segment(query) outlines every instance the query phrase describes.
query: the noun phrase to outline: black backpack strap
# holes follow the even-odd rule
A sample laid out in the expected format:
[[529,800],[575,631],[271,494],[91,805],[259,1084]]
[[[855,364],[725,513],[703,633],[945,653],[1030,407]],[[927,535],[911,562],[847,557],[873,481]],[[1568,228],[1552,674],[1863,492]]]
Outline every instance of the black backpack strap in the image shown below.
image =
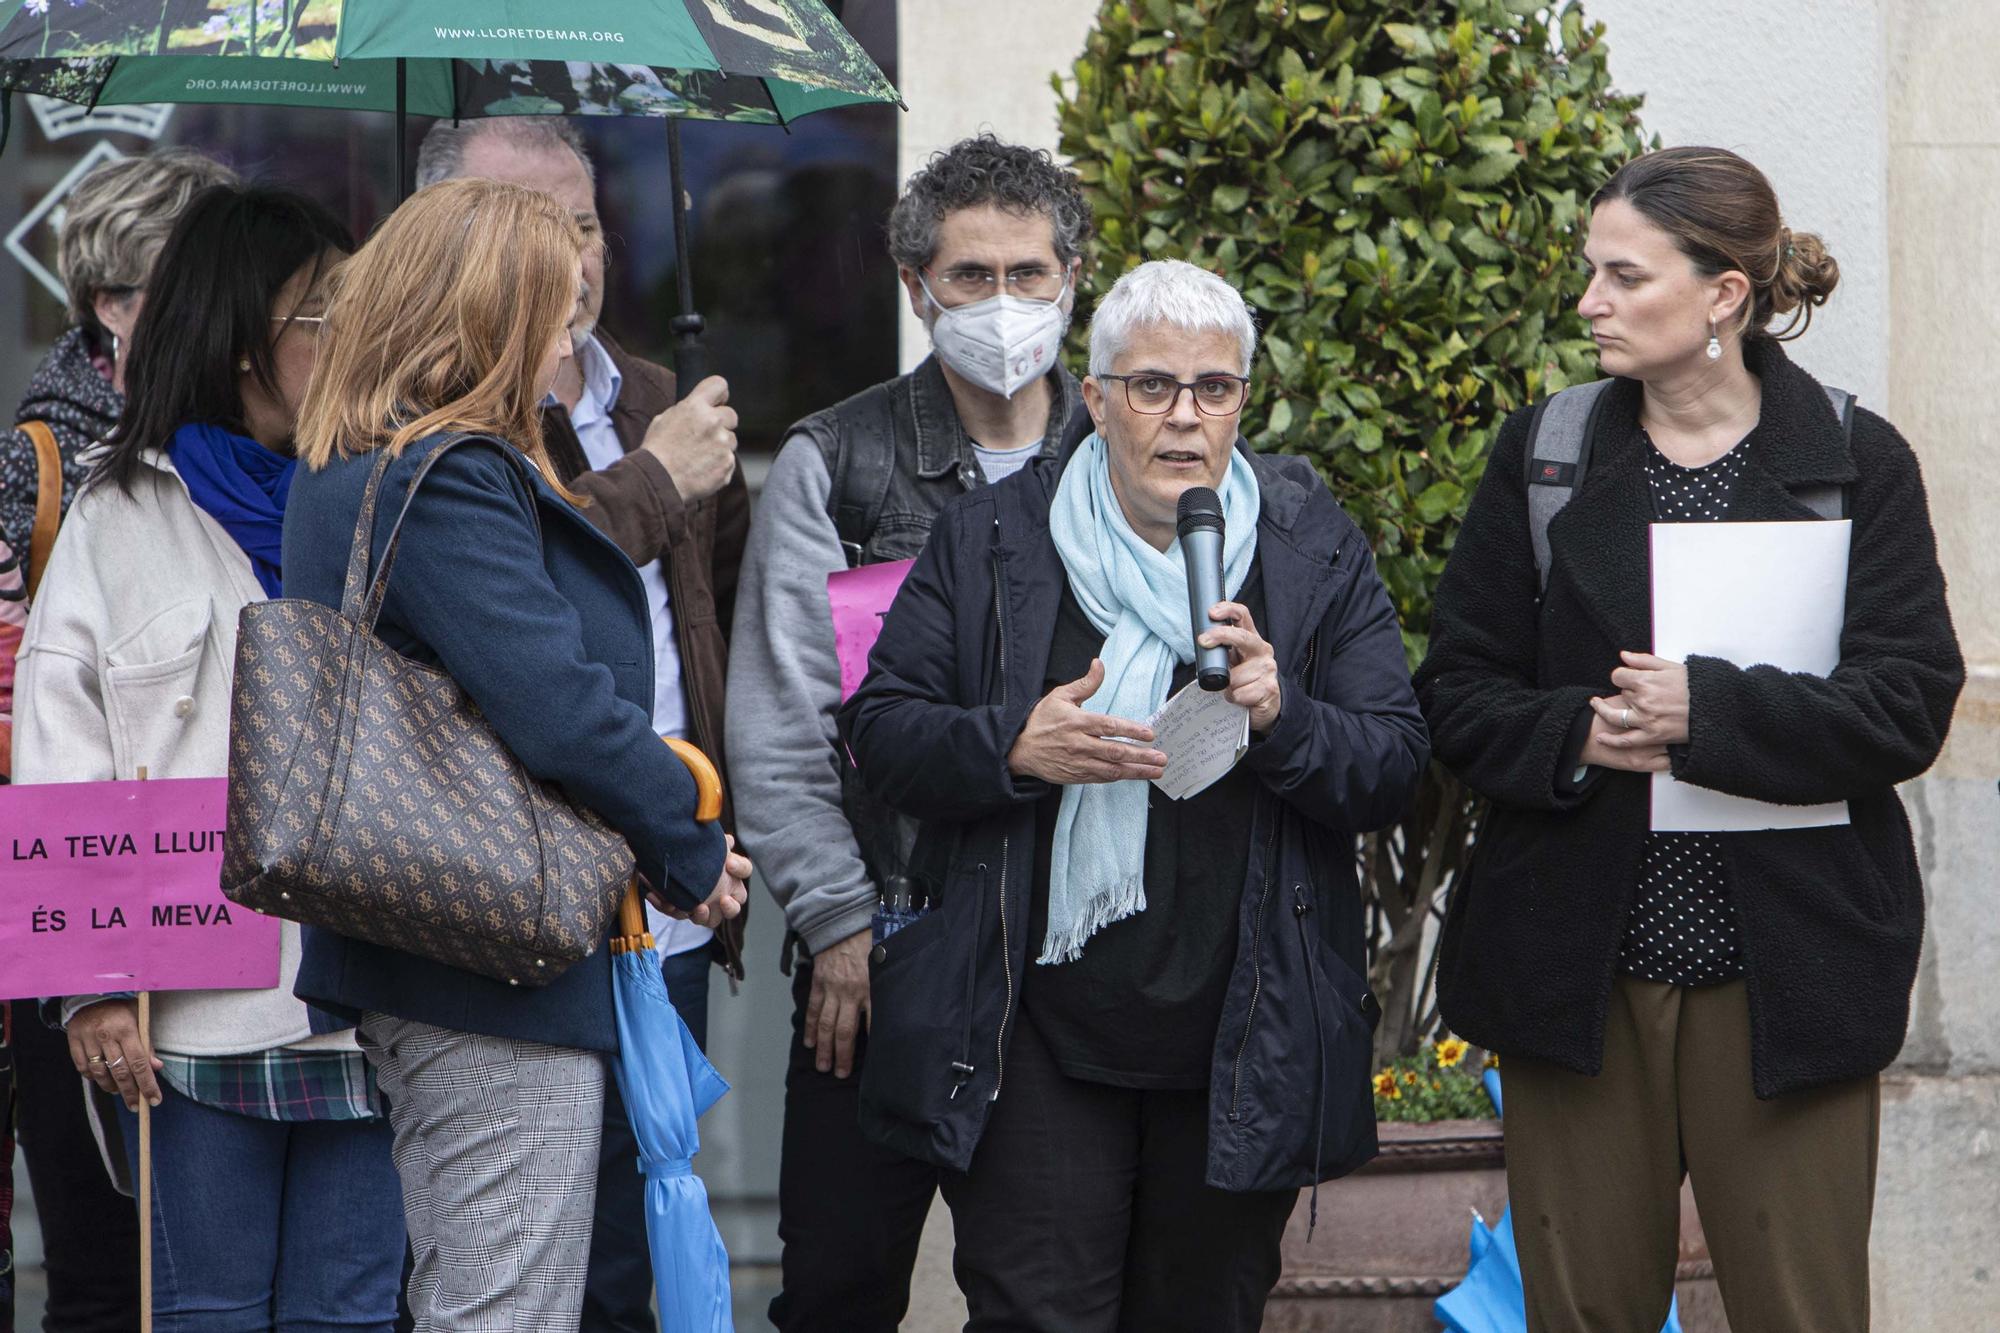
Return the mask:
[[861,565],[865,547],[874,534],[885,505],[895,467],[897,454],[891,413],[885,409],[865,422],[847,423],[841,431],[841,468],[829,500],[850,568]]
[[1591,442],[1605,392],[1614,381],[1608,378],[1561,390],[1535,407],[1524,455],[1524,477],[1539,595],[1547,589],[1551,566],[1548,525],[1581,487],[1588,467]]
[[873,535],[886,502],[897,459],[893,402],[888,385],[877,385],[840,404],[797,423],[787,435],[807,437],[819,449],[830,480],[827,512],[834,524],[850,569],[861,565],[864,548]]
[[1846,390],[1832,386],[1821,386],[1841,426],[1844,438],[1851,442],[1856,395]]
[[[1848,516],[1850,487],[1839,482],[1794,488],[1791,492],[1794,498],[1811,510],[1822,519],[1837,520]],[[1844,439],[1851,444],[1855,395],[1845,390],[1831,386],[1822,386],[1836,417],[1840,422]]]

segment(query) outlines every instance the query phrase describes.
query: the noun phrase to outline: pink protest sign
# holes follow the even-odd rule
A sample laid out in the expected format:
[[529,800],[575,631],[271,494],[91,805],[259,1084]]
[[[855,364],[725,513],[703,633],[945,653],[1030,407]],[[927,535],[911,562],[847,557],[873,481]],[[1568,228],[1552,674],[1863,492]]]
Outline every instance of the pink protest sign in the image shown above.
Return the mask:
[[278,981],[280,922],[227,902],[219,888],[226,796],[223,778],[0,787],[0,998],[26,998],[123,990],[241,989],[273,987]]
[[870,564],[828,575],[828,598],[832,615],[841,679],[841,696],[844,701],[854,693],[867,673],[868,656],[880,633],[883,621],[914,560]]

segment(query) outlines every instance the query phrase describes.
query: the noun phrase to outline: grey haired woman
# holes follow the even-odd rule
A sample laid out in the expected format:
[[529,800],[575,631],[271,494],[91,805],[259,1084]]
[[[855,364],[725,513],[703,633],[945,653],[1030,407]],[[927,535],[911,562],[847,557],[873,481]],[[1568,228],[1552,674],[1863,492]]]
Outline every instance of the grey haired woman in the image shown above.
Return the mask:
[[[911,861],[937,907],[874,949],[861,1127],[877,1143],[941,1167],[971,1331],[1248,1333],[1260,1327],[1298,1189],[1350,1172],[1377,1148],[1368,1079],[1373,1002],[1362,979],[1364,927],[1351,839],[1399,816],[1429,755],[1393,609],[1362,536],[1306,462],[1252,453],[1239,434],[1257,337],[1245,300],[1221,278],[1181,261],[1152,261],[1125,274],[1097,306],[1084,396],[1096,431],[947,507],[897,597],[841,728],[869,792],[924,826]],[[1176,527],[1181,497],[1199,487],[1225,517],[1222,591],[1199,643],[1230,650],[1227,700],[1243,709],[1241,762],[1182,801],[1153,786],[1168,762],[1145,719],[1193,678],[1196,644]]]
[[[228,168],[190,149],[176,148],[106,163],[83,177],[67,198],[58,243],[58,270],[67,294],[70,326],[37,368],[13,419],[16,426],[37,420],[48,425],[61,447],[64,512],[85,474],[78,455],[108,432],[123,408],[125,366],[153,264],[186,203],[201,189],[236,179]],[[36,456],[31,438],[17,429],[0,438],[0,538],[25,566],[38,489]]]

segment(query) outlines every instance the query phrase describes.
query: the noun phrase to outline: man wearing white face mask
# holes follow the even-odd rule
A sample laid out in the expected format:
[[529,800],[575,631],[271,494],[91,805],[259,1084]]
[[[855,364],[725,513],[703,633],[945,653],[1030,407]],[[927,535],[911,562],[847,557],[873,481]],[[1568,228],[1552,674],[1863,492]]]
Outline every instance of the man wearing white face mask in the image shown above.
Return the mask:
[[911,1266],[936,1184],[936,1169],[870,1145],[858,1131],[859,1069],[865,1055],[872,918],[888,892],[923,891],[924,871],[913,856],[914,828],[863,793],[835,739],[840,677],[825,587],[830,571],[916,556],[936,516],[951,499],[1010,475],[1039,454],[1055,452],[1082,404],[1079,381],[1058,363],[1091,216],[1074,177],[1046,155],[981,135],[937,155],[912,178],[890,217],[888,240],[914,311],[930,331],[934,354],[912,371],[794,425],[765,482],[742,568],[729,667],[727,737],[739,837],[758,862],[796,940],[795,1033],[788,1071],[780,1201],[784,1288],[769,1312],[779,1330],[838,1328],[858,1333],[897,1329],[908,1303]]

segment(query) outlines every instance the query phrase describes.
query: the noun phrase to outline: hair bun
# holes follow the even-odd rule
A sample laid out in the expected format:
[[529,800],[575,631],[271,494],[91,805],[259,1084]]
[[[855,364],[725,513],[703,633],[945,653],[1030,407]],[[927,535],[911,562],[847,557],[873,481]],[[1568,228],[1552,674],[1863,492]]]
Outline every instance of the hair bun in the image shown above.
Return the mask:
[[1808,317],[1811,309],[1824,304],[1838,285],[1840,274],[1838,262],[1829,254],[1821,237],[1813,233],[1784,230],[1781,234],[1779,263],[1771,291],[1772,315],[1784,315],[1805,308]]

